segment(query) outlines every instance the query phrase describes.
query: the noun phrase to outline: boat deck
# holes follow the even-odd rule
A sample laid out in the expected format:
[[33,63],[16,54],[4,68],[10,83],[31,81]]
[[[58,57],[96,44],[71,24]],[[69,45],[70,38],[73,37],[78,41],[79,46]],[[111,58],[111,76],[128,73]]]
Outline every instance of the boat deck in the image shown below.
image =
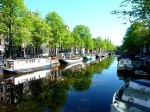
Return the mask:
[[[118,105],[114,107],[113,105],[111,108],[111,112],[150,112],[150,109],[139,105],[128,102],[127,102],[121,100],[117,101],[114,105]],[[118,109],[118,110],[114,108],[117,107]]]
[[[140,102],[138,103],[142,102],[149,103],[149,109],[150,107],[150,93],[148,92],[143,92],[143,90],[140,91],[138,90],[133,89],[129,87],[125,89],[123,94],[123,98],[122,96],[123,100],[128,101],[129,101],[129,98],[132,98],[136,100],[137,98],[137,102]],[[134,104],[134,101],[133,102]]]

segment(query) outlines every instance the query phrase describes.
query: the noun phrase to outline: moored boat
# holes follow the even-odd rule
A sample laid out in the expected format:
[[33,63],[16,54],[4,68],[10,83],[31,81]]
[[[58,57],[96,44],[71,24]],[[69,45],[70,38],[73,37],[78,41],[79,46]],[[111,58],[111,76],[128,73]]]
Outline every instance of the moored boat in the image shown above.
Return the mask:
[[143,79],[150,79],[150,74],[142,70],[135,70],[134,73],[134,78]]
[[96,57],[97,56],[93,55],[91,56],[91,60],[96,59]]
[[64,58],[57,60],[62,64],[71,64],[83,61],[83,58],[82,57],[79,57],[75,58],[68,58],[68,59],[66,58],[62,59]]
[[113,97],[113,101],[112,103],[110,112],[150,112],[150,80],[138,79],[139,80],[134,80],[128,81],[130,82],[126,84],[119,89],[117,91],[114,95]]
[[83,58],[85,60],[89,60],[96,59],[96,56],[94,55],[86,54],[88,55],[84,55]]
[[118,60],[117,71],[123,71],[121,72],[125,71],[129,71],[132,72],[133,70],[132,60],[129,58],[122,58]]
[[91,56],[89,55],[84,55],[83,58],[85,60],[90,60],[91,58]]
[[52,65],[50,61],[50,58],[28,58],[30,59],[25,59],[11,60],[7,60],[6,62],[6,66],[7,67],[3,68],[3,74],[20,74],[33,72],[39,70],[43,70],[51,66]]

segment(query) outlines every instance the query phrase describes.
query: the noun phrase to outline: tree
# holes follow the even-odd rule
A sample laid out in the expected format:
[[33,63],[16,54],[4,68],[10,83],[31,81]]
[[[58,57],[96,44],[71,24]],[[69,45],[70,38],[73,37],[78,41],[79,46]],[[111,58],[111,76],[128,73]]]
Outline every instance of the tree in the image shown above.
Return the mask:
[[51,37],[53,39],[50,39],[49,44],[49,45],[59,47],[61,44],[62,46],[63,41],[62,41],[65,36],[67,28],[66,30],[66,26],[62,18],[61,19],[61,15],[60,17],[56,12],[51,12],[47,14],[45,18],[46,22],[49,26],[50,27]]
[[69,48],[70,50],[75,41],[72,35],[71,34],[70,30],[69,30],[67,31],[66,32],[66,33],[63,39],[62,40],[63,44],[62,42],[63,46],[64,47],[68,50]]
[[127,30],[123,41],[123,45],[120,47],[125,50],[125,49],[128,50],[134,50],[139,49],[139,48],[144,46],[145,45],[149,42],[148,36],[149,34],[149,30],[146,26],[145,28],[145,23],[141,22],[136,22],[132,24]]
[[102,37],[97,36],[99,37],[96,38],[96,42],[94,43],[96,43],[96,47],[99,49],[102,49],[103,47],[104,46]]
[[92,36],[90,32],[89,28],[83,25],[78,25],[73,29],[72,34],[74,38],[75,42],[74,46],[77,47],[83,48],[81,47],[88,49],[93,49],[94,48],[94,44],[92,38]]
[[73,47],[82,48],[83,46],[83,42],[80,36],[79,27],[80,26],[76,26],[73,30],[71,34],[75,41],[74,42]]
[[126,18],[126,16],[128,16],[128,20],[133,23],[133,22],[138,21],[143,21],[148,24],[150,28],[150,10],[149,12],[150,6],[150,0],[123,0],[123,1],[120,6],[120,7],[124,7],[131,6],[131,10],[126,10],[128,9],[124,10],[120,10],[122,11],[116,10],[112,11],[112,14],[115,14],[123,16],[123,18],[127,19]]
[[18,35],[21,33],[18,31],[21,25],[20,16],[21,13],[25,10],[26,10],[26,7],[24,5],[24,0],[1,0],[0,3],[0,23],[1,21],[0,33],[4,34],[4,38],[5,40],[8,44],[8,52],[7,56],[9,56],[13,54],[12,47],[14,45],[19,43],[15,41],[13,40],[17,37],[16,36],[19,38],[21,37],[16,35]]
[[112,51],[116,49],[116,48],[108,39],[104,39],[103,43],[104,41],[104,50]]
[[[35,13],[31,13],[31,18],[32,16],[31,22],[32,20],[32,27],[31,34],[32,32],[31,39],[31,45],[36,48],[38,48],[44,43],[49,43],[46,41],[48,41],[50,36],[51,36],[50,28],[43,19],[39,16],[37,12],[33,12]],[[39,53],[37,50],[36,52],[39,54]]]

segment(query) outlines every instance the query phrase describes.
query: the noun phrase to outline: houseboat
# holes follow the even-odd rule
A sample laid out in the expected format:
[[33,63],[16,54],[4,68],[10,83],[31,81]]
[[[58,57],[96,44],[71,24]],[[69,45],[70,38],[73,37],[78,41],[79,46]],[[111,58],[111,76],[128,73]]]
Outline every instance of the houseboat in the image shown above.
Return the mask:
[[123,71],[126,71],[133,72],[133,68],[132,61],[130,58],[121,58],[118,60],[117,71],[125,72]]
[[52,65],[51,60],[51,58],[28,58],[30,59],[25,59],[11,60],[7,60],[6,63],[6,67],[3,68],[3,74],[19,74],[28,73],[40,70],[42,70],[46,69]]

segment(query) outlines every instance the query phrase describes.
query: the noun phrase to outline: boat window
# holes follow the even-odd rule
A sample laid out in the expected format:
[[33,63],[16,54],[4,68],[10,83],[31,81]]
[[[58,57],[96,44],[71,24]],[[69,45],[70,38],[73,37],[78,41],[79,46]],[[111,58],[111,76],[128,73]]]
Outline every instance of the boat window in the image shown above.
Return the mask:
[[28,61],[25,62],[28,63]]
[[38,60],[38,63],[40,63],[40,60]]

